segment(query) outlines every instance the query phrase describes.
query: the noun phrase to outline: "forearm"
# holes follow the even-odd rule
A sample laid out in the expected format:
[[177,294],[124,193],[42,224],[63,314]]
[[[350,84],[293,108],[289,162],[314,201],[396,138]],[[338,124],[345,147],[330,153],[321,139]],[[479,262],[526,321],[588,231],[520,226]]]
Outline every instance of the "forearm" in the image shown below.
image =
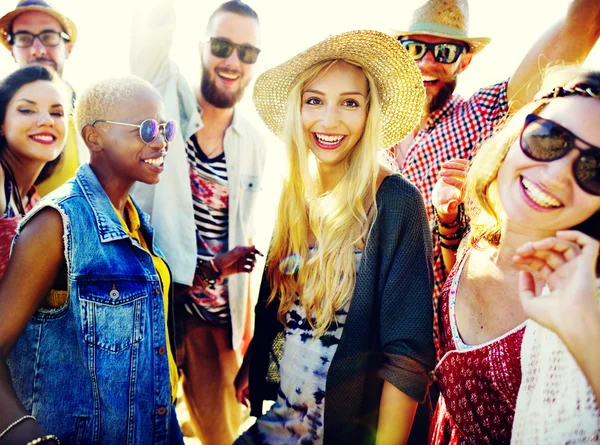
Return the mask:
[[380,404],[378,424],[376,440],[376,445],[391,445],[406,444],[409,437],[417,407],[417,402],[399,390],[388,381],[384,381]]

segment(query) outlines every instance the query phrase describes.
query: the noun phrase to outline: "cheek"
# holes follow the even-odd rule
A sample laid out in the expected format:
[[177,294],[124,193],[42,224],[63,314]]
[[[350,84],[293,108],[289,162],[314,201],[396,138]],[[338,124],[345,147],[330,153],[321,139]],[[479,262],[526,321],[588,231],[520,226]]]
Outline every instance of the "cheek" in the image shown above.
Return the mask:
[[304,130],[309,131],[313,126],[313,125],[319,121],[319,116],[318,112],[307,107],[302,107],[301,111],[301,115],[302,125]]
[[353,136],[357,138],[357,139],[361,137],[364,131],[366,124],[366,120],[367,118],[366,113],[361,112],[359,113],[355,113],[347,119],[348,127],[352,130]]

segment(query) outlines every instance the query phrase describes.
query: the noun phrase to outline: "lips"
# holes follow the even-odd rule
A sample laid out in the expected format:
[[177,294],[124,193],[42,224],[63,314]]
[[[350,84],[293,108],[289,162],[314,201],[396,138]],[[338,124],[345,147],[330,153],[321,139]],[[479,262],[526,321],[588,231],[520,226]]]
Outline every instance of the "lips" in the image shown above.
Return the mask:
[[336,149],[340,147],[347,136],[346,135],[336,134],[313,133],[313,137],[316,144],[319,148],[326,150],[332,150]]
[[240,79],[241,75],[239,72],[230,71],[226,70],[218,70],[216,71],[217,77],[219,77],[224,83],[229,84],[235,82]]
[[37,133],[39,134],[30,135],[29,138],[38,143],[45,145],[50,145],[54,143],[57,138],[53,135],[49,133]]
[[166,153],[164,153],[156,157],[149,158],[143,159],[143,162],[147,164],[155,167],[160,168],[164,166],[164,162],[166,157]]
[[533,208],[540,211],[550,211],[563,206],[563,205],[558,199],[547,192],[541,187],[532,181],[527,179],[528,178],[520,177],[521,192],[524,197],[526,202]]

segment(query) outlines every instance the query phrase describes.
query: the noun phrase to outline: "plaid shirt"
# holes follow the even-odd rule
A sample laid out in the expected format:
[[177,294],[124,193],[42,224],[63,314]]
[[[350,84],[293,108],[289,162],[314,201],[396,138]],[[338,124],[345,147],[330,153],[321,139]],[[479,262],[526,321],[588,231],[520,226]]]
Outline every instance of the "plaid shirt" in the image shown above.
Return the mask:
[[[425,126],[415,137],[401,166],[402,174],[417,186],[422,193],[428,213],[429,221],[434,224],[434,210],[431,204],[431,195],[440,172],[442,163],[454,158],[471,159],[481,142],[490,136],[498,125],[502,123],[508,112],[507,89],[508,80],[479,90],[468,101],[454,94],[441,109],[434,112],[429,117]],[[433,239],[435,263],[434,267],[435,281],[433,298],[434,310],[434,341],[439,352],[439,336],[437,330],[437,303],[439,294],[447,276],[442,259],[438,237],[434,235]]]

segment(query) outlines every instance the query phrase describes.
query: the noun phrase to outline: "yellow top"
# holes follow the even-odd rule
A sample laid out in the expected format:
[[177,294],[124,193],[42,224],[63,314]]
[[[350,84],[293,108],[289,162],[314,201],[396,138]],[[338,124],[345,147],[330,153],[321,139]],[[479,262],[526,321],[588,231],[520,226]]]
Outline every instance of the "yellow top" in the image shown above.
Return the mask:
[[79,164],[79,156],[77,144],[77,137],[74,122],[72,117],[70,117],[67,139],[63,152],[62,159],[51,176],[37,186],[37,193],[42,197],[54,190],[74,176]]
[[169,333],[167,324],[168,314],[168,299],[171,282],[170,274],[167,266],[163,259],[151,253],[143,236],[140,230],[140,221],[138,213],[129,197],[125,207],[125,213],[129,222],[129,227],[115,207],[115,211],[124,229],[130,237],[134,239],[147,251],[151,254],[155,268],[159,276],[163,290],[163,299],[165,311],[166,347],[166,351],[168,354],[170,381],[171,385],[172,403],[176,400],[177,388],[178,371],[170,345]]

